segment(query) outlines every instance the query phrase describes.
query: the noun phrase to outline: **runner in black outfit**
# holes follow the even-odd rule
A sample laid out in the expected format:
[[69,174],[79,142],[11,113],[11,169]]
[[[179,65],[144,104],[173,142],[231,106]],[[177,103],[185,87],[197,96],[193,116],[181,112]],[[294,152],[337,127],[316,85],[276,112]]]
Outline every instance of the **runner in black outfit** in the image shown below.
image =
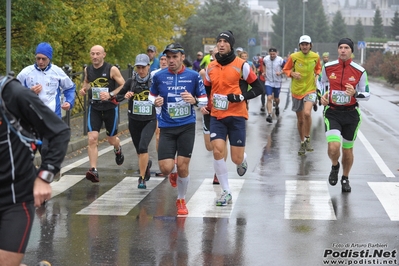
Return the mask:
[[[41,101],[34,92],[28,90],[16,80],[1,77],[0,82],[0,184],[0,265],[18,266],[22,261],[29,238],[34,216],[34,207],[40,207],[44,201],[51,198],[51,183],[54,177],[60,170],[70,138],[70,129],[58,116]],[[35,145],[36,141],[32,132],[36,132],[40,136],[49,140],[48,152],[41,158],[42,162],[38,170],[33,163]]]
[[142,189],[146,189],[146,183],[150,178],[150,168],[152,164],[152,160],[149,160],[148,147],[155,132],[157,126],[157,122],[155,108],[151,101],[148,100],[149,90],[152,84],[150,74],[150,60],[147,54],[140,54],[136,56],[135,65],[135,70],[132,78],[128,79],[117,95],[118,102],[125,98],[128,99],[128,108],[129,130],[132,140],[139,158],[139,166],[140,176],[138,180],[138,188]]
[[86,179],[95,182],[99,182],[99,174],[97,169],[99,133],[104,122],[108,143],[114,147],[115,159],[117,165],[122,165],[124,161],[124,157],[118,136],[118,111],[119,105],[115,97],[125,82],[118,68],[104,61],[106,54],[104,49],[101,45],[96,45],[91,48],[90,53],[92,64],[85,68],[85,77],[82,88],[79,95],[86,95],[88,92],[89,100],[89,106],[87,111],[88,123],[88,153],[90,164],[90,168],[86,173]]

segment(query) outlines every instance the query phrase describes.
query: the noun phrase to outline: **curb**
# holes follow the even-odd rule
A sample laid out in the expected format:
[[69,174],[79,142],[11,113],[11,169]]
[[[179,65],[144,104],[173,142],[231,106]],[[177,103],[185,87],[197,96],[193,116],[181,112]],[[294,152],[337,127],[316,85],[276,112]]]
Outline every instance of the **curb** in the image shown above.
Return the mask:
[[[67,154],[69,154],[80,149],[84,148],[88,146],[88,142],[87,137],[82,135],[79,139],[72,141],[69,142],[66,155]],[[128,122],[123,122],[118,125],[118,131],[119,133],[128,129]],[[35,155],[34,161],[34,165],[39,166],[40,166],[41,162],[41,156],[39,152]],[[106,132],[105,130],[101,130],[99,134],[99,141],[107,139],[106,138]]]

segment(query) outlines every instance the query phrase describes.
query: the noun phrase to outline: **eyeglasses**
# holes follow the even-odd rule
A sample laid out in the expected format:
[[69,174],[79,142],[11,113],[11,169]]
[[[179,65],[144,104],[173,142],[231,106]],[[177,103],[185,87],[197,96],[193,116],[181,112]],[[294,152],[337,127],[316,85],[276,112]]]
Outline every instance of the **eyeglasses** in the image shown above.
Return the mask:
[[36,61],[41,61],[39,60],[46,61],[49,59],[46,57],[36,57],[36,59],[35,57]]

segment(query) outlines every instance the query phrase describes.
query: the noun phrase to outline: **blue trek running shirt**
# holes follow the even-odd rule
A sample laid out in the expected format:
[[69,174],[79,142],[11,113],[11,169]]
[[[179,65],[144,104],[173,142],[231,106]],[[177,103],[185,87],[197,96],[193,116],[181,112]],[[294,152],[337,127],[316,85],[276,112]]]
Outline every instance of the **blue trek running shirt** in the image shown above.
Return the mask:
[[196,122],[196,112],[192,105],[183,101],[180,93],[187,91],[197,98],[198,104],[200,106],[206,106],[208,100],[203,82],[198,72],[185,67],[177,74],[170,72],[167,68],[160,71],[153,77],[153,82],[150,91],[150,96],[155,97],[160,96],[164,98],[164,102],[161,108],[161,112],[158,116],[158,124],[159,128],[172,127],[180,126]]

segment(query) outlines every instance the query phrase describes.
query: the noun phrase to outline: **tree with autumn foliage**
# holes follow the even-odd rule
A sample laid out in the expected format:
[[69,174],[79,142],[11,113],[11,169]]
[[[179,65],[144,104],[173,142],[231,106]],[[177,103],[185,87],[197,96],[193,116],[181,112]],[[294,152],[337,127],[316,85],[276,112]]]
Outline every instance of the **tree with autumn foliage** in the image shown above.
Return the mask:
[[[88,0],[83,1],[79,0],[12,0],[11,41],[11,48],[12,70],[17,73],[24,67],[34,63],[34,52],[37,44],[44,41],[50,43],[54,49],[53,62],[58,65],[70,64],[75,71],[81,71],[83,64],[90,64],[89,51],[92,46],[98,44],[102,45],[107,53],[106,61],[123,66],[134,62],[135,55],[145,52],[148,44],[155,44],[160,50],[171,41],[177,27],[181,27],[187,19],[194,13],[196,4],[188,0],[159,0],[155,1],[143,0],[120,0],[110,1]],[[5,73],[5,35],[6,17],[1,17],[0,22],[0,30],[3,41],[0,53],[0,72]],[[0,11],[5,15],[6,1],[0,1]]]

